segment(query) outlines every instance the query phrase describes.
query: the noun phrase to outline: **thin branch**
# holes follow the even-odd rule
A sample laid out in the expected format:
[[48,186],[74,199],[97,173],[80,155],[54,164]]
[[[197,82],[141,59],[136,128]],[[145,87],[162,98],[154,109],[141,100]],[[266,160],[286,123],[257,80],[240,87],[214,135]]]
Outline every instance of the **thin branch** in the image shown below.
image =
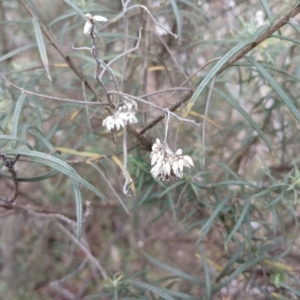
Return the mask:
[[106,273],[98,261],[91,253],[85,245],[81,242],[67,229],[64,226],[57,222],[54,223],[59,227],[59,229],[62,231],[77,245],[79,246],[81,250],[85,253],[87,257],[97,268],[104,279],[105,280],[107,280],[108,277],[107,277]]
[[[179,121],[184,122],[190,123],[196,126],[199,126],[200,124],[194,121],[189,119],[183,118],[172,112],[167,108],[164,108],[160,106],[155,104],[148,101],[132,95],[124,93],[120,93],[118,93],[124,97],[124,98],[131,99],[138,101],[153,107],[165,113],[167,113],[178,119]],[[114,94],[119,94],[115,91],[109,91],[109,93]]]
[[140,5],[134,5],[130,7],[129,7],[126,12],[128,12],[130,10],[138,8],[144,9],[148,14],[151,18],[154,23],[161,28],[171,35],[176,39],[178,38],[178,35],[175,34],[170,31],[158,22],[156,20],[146,6]]
[[127,139],[127,131],[126,127],[124,127],[123,134],[123,171],[123,175],[125,179],[125,182],[123,186],[123,193],[126,195],[130,195],[129,192],[132,182],[132,181],[128,175],[128,158]]
[[120,90],[123,91],[124,85],[125,76],[125,72],[127,65],[127,58],[128,40],[128,27],[127,8],[128,3],[129,5],[129,0],[125,2],[125,1],[122,0],[123,15],[124,33],[124,51],[125,55],[123,55],[123,62],[122,69],[120,86]]
[[113,187],[110,182],[106,177],[104,173],[102,172],[100,168],[91,162],[89,161],[88,163],[99,172],[104,179],[107,184],[114,194],[124,209],[129,215],[130,213],[122,200],[119,196],[118,194]]
[[16,170],[14,167],[15,163],[16,163],[20,156],[21,155],[17,155],[11,160],[9,160],[6,155],[6,154],[0,151],[0,157],[1,157],[3,161],[5,166],[11,174],[12,179],[14,183],[14,193],[12,197],[9,199],[0,197],[2,198],[0,199],[11,204],[12,203],[17,199],[18,195],[18,187],[19,187],[18,183]]
[[[128,54],[137,50],[139,50],[140,43],[142,36],[142,27],[140,27],[139,30],[139,35],[138,40],[136,46],[120,54],[115,57],[110,61],[106,64],[107,69],[112,63],[113,63],[123,56]],[[105,72],[105,69],[103,69],[99,77],[102,78]]]
[[1,78],[7,82],[9,84],[20,91],[21,91],[21,93],[27,94],[32,96],[36,96],[42,98],[58,101],[73,103],[80,104],[91,105],[95,106],[96,105],[108,105],[107,103],[93,102],[88,102],[80,100],[71,99],[65,98],[63,98],[41,94],[30,91],[27,90],[16,85],[2,75],[0,73],[0,78]]
[[[300,13],[300,4],[292,10],[280,20],[269,28],[269,29],[260,36],[251,44],[247,46],[243,49],[226,63],[220,70],[216,75],[218,76],[220,74],[225,70],[230,67],[238,60],[244,56],[250,51],[255,48],[261,43],[268,38],[275,32],[285,25],[289,20],[289,19],[294,17]],[[159,116],[145,127],[141,131],[140,129],[139,135],[143,134],[147,131],[154,126],[164,118],[164,116]],[[181,99],[176,103],[169,107],[169,110],[172,111],[176,110],[182,104],[190,99],[192,92],[190,94]],[[199,84],[204,78],[202,78]]]
[[[92,140],[94,140],[92,127],[91,124],[89,116],[89,109],[88,105],[85,105],[86,114],[88,126],[90,131],[90,133]],[[87,99],[86,94],[85,85],[83,81],[82,83],[82,89],[84,101],[87,103]]]
[[[88,82],[86,78],[81,72],[70,57],[64,53],[60,47],[56,42],[54,38],[47,28],[43,23],[39,21],[39,24],[43,33],[52,45],[61,56],[66,62],[69,66],[80,79],[80,80],[84,82],[86,86],[92,93],[96,97],[97,101],[97,102],[101,100],[98,97],[98,93]],[[39,19],[30,7],[25,0],[19,0],[20,3],[25,9],[30,16]]]
[[166,125],[165,126],[165,130],[164,141],[165,145],[167,142],[168,130],[170,118],[170,112],[169,110],[164,114],[166,115],[165,118]]
[[186,91],[190,92],[193,90],[190,88],[180,87],[176,87],[174,88],[170,88],[162,90],[157,91],[142,95],[139,96],[139,98],[144,98],[152,96],[158,94],[166,93],[171,92],[176,92],[174,93],[181,91]]

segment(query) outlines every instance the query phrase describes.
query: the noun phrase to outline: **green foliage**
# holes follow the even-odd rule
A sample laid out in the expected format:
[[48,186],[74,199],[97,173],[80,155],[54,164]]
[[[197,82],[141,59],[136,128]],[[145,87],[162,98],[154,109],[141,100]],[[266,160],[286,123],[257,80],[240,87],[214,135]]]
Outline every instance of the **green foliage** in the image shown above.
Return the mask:
[[[128,2],[83,0],[45,1],[0,1],[0,152],[6,154],[10,162],[19,154],[15,167],[17,179],[4,166],[6,161],[0,161],[0,253],[0,293],[11,299],[185,299],[239,299],[250,296],[260,299],[296,299],[300,297],[299,256],[299,131],[300,127],[299,98],[299,40],[300,28],[295,17],[300,10],[293,1],[268,0],[250,1],[133,1]],[[184,168],[182,178],[160,181],[151,177],[150,150],[156,138],[163,141],[164,136],[172,152],[181,148],[183,153],[193,158],[195,168]],[[126,101],[137,102],[137,124],[133,123],[124,130],[107,131],[102,121],[112,115]],[[82,34],[88,14],[106,16],[108,23],[93,21],[94,36]],[[204,145],[200,128],[186,118],[202,124],[206,122]],[[17,190],[17,202],[11,204],[7,199]],[[130,186],[130,195],[121,194],[126,185]],[[207,117],[205,112],[209,102]]]

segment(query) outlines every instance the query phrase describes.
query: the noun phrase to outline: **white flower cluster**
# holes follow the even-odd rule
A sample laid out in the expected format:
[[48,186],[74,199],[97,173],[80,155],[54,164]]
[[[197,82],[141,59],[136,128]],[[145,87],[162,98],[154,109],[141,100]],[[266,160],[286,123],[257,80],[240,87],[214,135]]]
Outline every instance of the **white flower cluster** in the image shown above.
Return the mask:
[[87,19],[86,23],[85,23],[83,32],[85,35],[89,35],[91,32],[93,27],[93,23],[96,21],[97,22],[106,22],[108,21],[107,18],[104,17],[99,15],[93,16],[90,14],[88,13],[84,15]]
[[135,115],[137,109],[137,105],[136,102],[127,100],[125,101],[124,101],[123,105],[119,106],[117,110],[113,115],[109,116],[105,119],[103,121],[102,125],[106,127],[108,131],[111,131],[111,129],[116,128],[118,131],[122,126],[123,128],[128,124],[134,124],[138,122],[138,121]]
[[166,143],[161,143],[160,139],[156,139],[156,141],[152,147],[152,151],[150,156],[152,169],[151,170],[152,175],[155,179],[159,179],[163,181],[167,181],[172,178],[183,178],[183,167],[189,167],[194,166],[193,161],[191,157],[187,155],[182,155],[182,151],[183,150],[179,149],[174,153]]

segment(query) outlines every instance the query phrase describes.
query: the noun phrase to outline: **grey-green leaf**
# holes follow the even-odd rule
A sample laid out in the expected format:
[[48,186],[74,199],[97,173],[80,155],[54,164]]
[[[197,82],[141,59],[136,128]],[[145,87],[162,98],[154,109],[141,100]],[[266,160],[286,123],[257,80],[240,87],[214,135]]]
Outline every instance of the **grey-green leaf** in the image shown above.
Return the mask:
[[272,24],[274,20],[273,17],[273,16],[268,3],[267,0],[260,0],[261,3],[264,9],[271,24]]
[[251,126],[259,135],[265,143],[268,148],[271,153],[272,151],[272,147],[270,143],[265,135],[259,126],[243,108],[239,105],[237,101],[235,101],[232,99],[227,95],[221,91],[216,88],[214,88],[214,92],[215,92],[221,97],[225,100],[237,110],[245,119]]
[[71,1],[69,0],[64,0],[64,2],[74,9],[83,19],[87,19],[86,18],[83,11]]
[[83,213],[82,204],[82,198],[80,189],[77,181],[73,180],[72,180],[74,192],[76,203],[76,207],[77,225],[77,229],[76,231],[77,235],[77,239],[80,240],[82,233],[82,217]]
[[179,10],[177,5],[176,0],[170,0],[171,5],[174,12],[174,14],[176,19],[178,34],[179,39],[181,39],[182,29],[182,24],[180,15]]
[[298,110],[295,106],[293,102],[290,98],[284,91],[280,85],[276,82],[262,65],[253,59],[249,57],[246,57],[247,59],[261,74],[269,83],[272,87],[277,93],[283,101],[299,123],[300,123],[300,114]]
[[253,43],[253,40],[248,40],[237,45],[229,51],[216,63],[205,77],[201,82],[192,96],[192,97],[189,104],[193,104],[199,97],[204,90],[208,85],[213,78],[228,61],[235,55],[244,48],[250,44]]
[[166,300],[175,300],[172,296],[168,295],[164,290],[144,282],[139,281],[135,280],[127,280],[128,283],[139,288],[146,290],[148,290],[156,294]]
[[20,155],[30,157],[32,162],[35,162],[41,164],[46,165],[66,175],[77,182],[83,185],[89,189],[102,199],[106,199],[104,195],[97,189],[92,185],[85,180],[80,177],[80,176],[73,168],[63,161],[55,157],[41,152],[28,150],[18,149],[10,149],[3,151],[7,154],[11,155],[15,155],[20,154]]
[[33,17],[32,20],[33,25],[35,33],[37,43],[41,59],[47,74],[48,79],[51,81],[52,81],[49,68],[48,58],[44,41],[41,29],[39,23],[38,19],[35,17]]

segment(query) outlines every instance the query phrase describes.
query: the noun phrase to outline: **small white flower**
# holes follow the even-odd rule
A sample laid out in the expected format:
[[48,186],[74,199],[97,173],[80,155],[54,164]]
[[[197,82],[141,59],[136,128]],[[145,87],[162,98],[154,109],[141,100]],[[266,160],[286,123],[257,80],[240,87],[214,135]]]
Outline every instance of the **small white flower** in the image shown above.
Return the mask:
[[106,127],[108,131],[109,131],[114,128],[115,124],[115,119],[113,115],[112,116],[108,116],[107,118],[103,120],[102,125]]
[[107,18],[104,17],[99,15],[93,16],[89,13],[85,14],[85,16],[87,19],[87,20],[84,26],[83,32],[85,35],[89,35],[92,31],[93,25],[95,21],[98,22],[104,22],[108,21]]
[[159,179],[164,181],[173,178],[183,178],[183,167],[189,167],[194,166],[193,161],[191,157],[187,155],[182,156],[182,151],[183,150],[179,149],[174,153],[171,149],[165,142],[161,143],[160,139],[156,139],[156,141],[152,147],[152,151],[150,155],[152,169],[151,167],[151,174],[155,179]]
[[121,118],[127,123],[128,122],[130,124],[134,124],[138,122],[138,121],[135,115],[135,112],[131,111],[127,111],[127,112],[120,113]]
[[126,124],[124,118],[123,120],[122,116],[115,115],[115,125],[117,130],[118,130],[122,127],[124,128]]
[[90,20],[87,20],[84,26],[84,28],[83,32],[85,35],[89,35],[90,34],[92,30],[93,24]]
[[193,161],[191,157],[187,155],[184,155],[183,158],[184,162],[184,166],[189,167],[194,166]]
[[138,122],[137,117],[136,119],[135,112],[133,111],[129,111],[123,112],[117,111],[112,115],[103,120],[102,125],[106,127],[108,131],[109,131],[114,128],[116,128],[116,130],[118,130],[123,127],[123,128],[128,124],[134,124]]

